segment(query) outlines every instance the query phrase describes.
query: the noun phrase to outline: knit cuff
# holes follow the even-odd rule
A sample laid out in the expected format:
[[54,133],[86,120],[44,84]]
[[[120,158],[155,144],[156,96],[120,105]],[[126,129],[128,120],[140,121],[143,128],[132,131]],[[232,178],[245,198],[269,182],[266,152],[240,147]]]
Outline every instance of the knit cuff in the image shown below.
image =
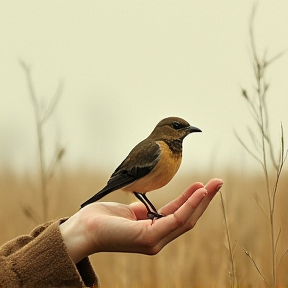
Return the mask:
[[[83,283],[86,285],[97,287],[97,279],[88,259],[84,260],[85,264],[85,270],[90,271],[82,276],[81,271],[76,270],[76,267],[69,256],[68,252],[59,229],[60,223],[64,221],[58,220],[53,223],[43,231],[33,240],[18,251],[8,257],[11,268],[18,277],[20,283],[26,287],[83,287]],[[81,281],[81,276],[83,281]]]

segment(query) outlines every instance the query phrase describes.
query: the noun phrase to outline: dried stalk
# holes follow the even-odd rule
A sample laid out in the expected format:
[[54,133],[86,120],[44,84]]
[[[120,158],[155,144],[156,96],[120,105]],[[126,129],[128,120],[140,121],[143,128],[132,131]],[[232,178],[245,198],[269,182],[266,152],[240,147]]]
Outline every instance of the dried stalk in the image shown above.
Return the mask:
[[[37,141],[39,161],[40,179],[40,185],[42,208],[42,222],[46,222],[48,219],[48,209],[49,205],[48,192],[48,181],[49,175],[53,175],[53,172],[55,168],[55,164],[59,163],[64,153],[64,149],[56,148],[55,155],[51,161],[48,170],[45,161],[45,154],[44,131],[44,125],[54,112],[61,95],[63,87],[62,81],[58,86],[54,95],[48,104],[43,113],[41,110],[40,101],[36,94],[31,74],[31,69],[24,61],[20,60],[21,67],[23,68],[28,86],[29,93],[34,113],[36,128]],[[32,219],[37,222],[39,222],[39,216],[36,216],[37,214],[35,210],[32,206],[25,205],[25,208],[22,203],[22,209],[24,213],[28,218]]]
[[227,243],[228,243],[228,250],[229,260],[231,264],[231,271],[233,272],[229,272],[231,287],[231,288],[238,287],[238,284],[236,272],[236,267],[234,257],[234,251],[233,253],[234,248],[232,247],[231,240],[228,223],[227,215],[224,203],[223,195],[221,191],[220,190],[220,194],[221,206],[223,214],[225,227]]
[[[253,27],[256,9],[256,5],[252,11],[250,21],[250,36],[252,55],[252,62],[254,75],[256,82],[256,86],[252,94],[246,91],[248,89],[242,89],[242,96],[247,101],[249,109],[258,131],[259,139],[249,128],[248,132],[253,143],[254,148],[256,152],[252,151],[248,144],[247,144],[235,133],[238,140],[245,149],[262,167],[266,186],[266,198],[268,203],[267,212],[262,208],[262,201],[257,201],[258,204],[261,203],[260,207],[268,217],[270,229],[270,237],[271,265],[272,283],[269,283],[262,273],[249,252],[248,252],[239,244],[238,244],[249,257],[253,263],[261,277],[270,285],[268,286],[275,288],[277,285],[277,262],[276,255],[278,242],[281,232],[281,227],[276,238],[275,219],[276,196],[278,190],[278,186],[283,166],[287,157],[287,150],[285,151],[283,127],[281,123],[281,137],[279,159],[276,158],[275,154],[274,144],[271,136],[269,124],[269,114],[267,102],[267,91],[270,86],[266,79],[266,72],[268,67],[282,56],[284,52],[282,52],[267,60],[265,52],[262,59],[257,52]],[[275,180],[271,177],[270,169],[271,165],[276,172]],[[271,182],[274,182],[272,190],[271,188]],[[282,258],[287,253],[285,252]]]

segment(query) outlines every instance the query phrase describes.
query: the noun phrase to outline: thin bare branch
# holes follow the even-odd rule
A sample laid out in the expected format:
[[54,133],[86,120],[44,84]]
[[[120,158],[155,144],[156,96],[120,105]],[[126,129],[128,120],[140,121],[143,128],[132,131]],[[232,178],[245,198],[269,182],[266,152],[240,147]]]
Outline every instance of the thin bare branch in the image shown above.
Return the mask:
[[264,67],[265,68],[267,67],[280,58],[286,53],[288,49],[284,49],[286,50],[283,50],[274,56],[270,59],[265,62]]
[[259,151],[260,148],[261,150],[261,144],[255,135],[255,134],[250,127],[247,127],[247,130],[250,136],[250,138],[251,138],[255,148]]
[[20,59],[19,61],[20,65],[23,69],[24,70],[27,81],[29,92],[33,107],[36,122],[39,123],[40,123],[41,119],[41,116],[39,112],[40,111],[38,101],[36,95],[36,94],[33,83],[32,82],[31,73],[31,69],[24,61]]
[[[233,248],[231,244],[231,240],[229,230],[227,215],[225,207],[224,202],[222,191],[220,191],[220,194],[221,206],[223,214],[225,226],[226,236],[228,244],[228,251],[231,264],[232,273],[229,273],[229,275],[233,277],[232,280],[231,287],[234,287],[234,284],[237,284],[236,269],[234,259],[234,255]],[[235,249],[234,250],[235,252]]]
[[275,246],[275,253],[277,251],[277,247],[278,245],[279,239],[281,232],[281,228],[280,226],[279,231],[276,239]]
[[277,271],[283,259],[288,252],[288,247],[286,250],[282,255],[277,266]]
[[258,5],[254,4],[252,10],[250,18],[250,26],[249,24],[250,32],[250,38],[252,50],[254,62],[254,70],[256,74],[255,75],[257,79],[258,77],[258,72],[256,72],[260,70],[258,68],[259,66],[259,60],[257,54],[255,40],[254,32],[253,28],[254,26],[254,22],[257,6]]
[[270,218],[268,214],[267,215],[267,211],[265,211],[265,209],[258,195],[259,194],[253,193],[254,198],[256,202],[262,211],[263,213],[266,217],[269,222],[270,220]]
[[256,263],[250,252],[246,250],[243,246],[236,241],[235,241],[238,246],[243,250],[245,254],[249,257],[257,271],[258,271],[258,273],[265,282],[270,286],[271,286],[266,278],[265,278],[260,269]]
[[275,203],[276,195],[278,188],[278,186],[282,170],[287,157],[287,153],[288,151],[287,149],[285,154],[285,150],[284,145],[285,147],[284,139],[284,135],[283,126],[281,122],[281,136],[280,159],[278,167],[276,173],[276,178],[273,190],[272,197],[272,213],[274,213],[275,207]]
[[55,109],[55,108],[57,105],[62,94],[63,89],[64,85],[63,86],[63,81],[60,81],[56,90],[45,111],[44,112],[42,119],[41,118],[42,123],[45,123],[50,116],[51,116]]
[[[49,198],[48,195],[48,181],[49,173],[53,170],[54,172],[54,166],[60,161],[63,154],[64,154],[64,150],[55,151],[55,161],[52,159],[50,167],[53,168],[50,172],[46,166],[45,156],[44,129],[44,124],[53,113],[58,102],[63,88],[63,84],[61,80],[54,94],[43,114],[42,111],[39,99],[37,98],[32,79],[30,67],[22,60],[19,60],[20,64],[24,71],[27,81],[29,92],[33,107],[35,118],[36,129],[38,145],[39,166],[40,174],[41,196],[42,208],[43,214],[41,222],[47,221],[48,215]],[[27,207],[22,205],[22,209],[24,213],[28,217],[35,219],[33,210],[29,207]]]
[[244,142],[237,133],[237,132],[234,131],[234,135],[235,135],[237,139],[240,143],[250,155],[262,165],[262,163],[260,159],[260,158],[253,153]]
[[[272,278],[271,287],[276,288],[277,282],[277,273],[276,254],[279,240],[281,233],[281,228],[276,237],[274,210],[275,212],[275,201],[280,177],[284,163],[288,154],[288,150],[285,152],[284,143],[283,128],[281,123],[281,145],[279,153],[276,158],[276,153],[274,147],[274,141],[272,138],[269,125],[270,123],[267,98],[270,85],[266,80],[267,67],[280,58],[286,51],[282,51],[274,56],[267,60],[268,49],[265,50],[262,56],[257,52],[254,30],[254,23],[257,5],[254,5],[250,17],[249,27],[251,50],[251,60],[255,81],[252,85],[252,91],[254,92],[249,95],[246,88],[242,88],[242,95],[248,103],[249,110],[256,125],[258,134],[255,135],[250,127],[247,128],[249,134],[255,149],[261,155],[255,154],[254,149],[252,149],[234,132],[237,139],[244,148],[262,167],[265,179],[267,200],[268,202],[268,209],[264,209],[259,197],[255,194],[254,196],[257,203],[269,220],[270,230],[271,272]],[[263,276],[250,253],[240,245],[244,252],[249,256],[262,278],[269,284]],[[276,178],[271,177],[270,167],[276,171]],[[274,188],[270,187],[270,182],[274,182]],[[288,252],[286,251],[282,257]]]
[[48,178],[52,178],[54,174],[56,167],[62,159],[65,153],[65,148],[61,147],[58,144],[57,147],[55,149],[54,155],[50,163],[49,167],[47,171]]
[[20,207],[22,211],[25,216],[33,221],[35,225],[39,224],[41,221],[41,219],[35,210],[30,206],[21,202],[20,203]]

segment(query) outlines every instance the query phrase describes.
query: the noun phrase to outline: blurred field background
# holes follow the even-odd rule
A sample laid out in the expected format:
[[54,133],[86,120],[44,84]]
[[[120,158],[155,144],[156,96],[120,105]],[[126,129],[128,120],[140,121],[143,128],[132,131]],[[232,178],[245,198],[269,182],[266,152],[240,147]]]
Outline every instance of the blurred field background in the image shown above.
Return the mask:
[[[166,247],[156,256],[149,256],[113,253],[105,253],[92,256],[91,260],[96,271],[101,280],[103,287],[190,287],[231,287],[231,263],[229,259],[223,213],[221,208],[220,195],[218,194],[193,230],[176,240]],[[268,287],[258,274],[251,261],[234,241],[242,245],[251,253],[266,277],[271,280],[270,272],[271,268],[269,249],[269,228],[267,219],[253,197],[254,192],[258,194],[265,193],[265,187],[262,176],[228,169],[223,169],[210,174],[204,171],[194,171],[185,175],[177,175],[173,181],[157,193],[151,193],[150,197],[159,208],[173,199],[192,182],[197,181],[207,182],[211,177],[221,177],[225,184],[222,189],[227,215],[232,244],[235,250],[235,258],[237,277],[239,287]],[[36,177],[28,174],[23,177],[18,177],[12,171],[0,174],[0,197],[6,201],[0,200],[0,223],[1,229],[0,244],[18,235],[28,233],[35,225],[30,219],[24,216],[20,206],[20,202],[27,202],[37,209],[41,208],[40,201],[37,196],[37,191],[31,188],[38,184]],[[81,202],[104,185],[107,179],[107,174],[100,170],[90,171],[81,169],[73,171],[60,171],[49,185],[49,219],[70,215],[76,212]],[[288,181],[286,176],[281,180],[276,207],[277,228],[281,227],[282,231],[279,241],[277,261],[288,247],[288,231],[287,226],[288,212],[286,208],[288,199],[287,191]],[[288,287],[288,257],[284,257],[278,270],[278,287]],[[120,201],[124,203],[135,201],[133,197],[120,191],[106,197],[105,201]]]
[[[180,116],[203,130],[202,134],[189,136],[184,142],[183,163],[177,175],[167,186],[148,196],[158,208],[175,198],[191,183],[197,181],[205,183],[214,177],[224,179],[224,185],[194,229],[167,246],[156,256],[108,253],[90,256],[103,288],[173,287],[288,287],[288,215],[287,206],[288,166],[284,163],[275,200],[274,233],[277,283],[273,283],[271,248],[271,230],[263,161],[261,154],[261,141],[265,142],[267,176],[272,189],[277,169],[269,157],[271,150],[277,167],[281,146],[286,152],[288,140],[287,93],[288,58],[286,50],[288,46],[288,8],[287,1],[241,1],[158,1],[87,1],[85,5],[72,0],[67,3],[56,1],[42,2],[30,1],[0,1],[0,61],[2,72],[0,78],[0,244],[22,234],[28,233],[40,222],[74,214],[82,202],[103,187],[110,175],[134,145],[148,135],[159,120],[168,116]],[[136,199],[119,191],[102,200],[130,203]],[[250,16],[253,6],[257,11],[255,19]],[[255,107],[264,114],[264,121],[255,111]],[[261,166],[254,158],[261,157]]]

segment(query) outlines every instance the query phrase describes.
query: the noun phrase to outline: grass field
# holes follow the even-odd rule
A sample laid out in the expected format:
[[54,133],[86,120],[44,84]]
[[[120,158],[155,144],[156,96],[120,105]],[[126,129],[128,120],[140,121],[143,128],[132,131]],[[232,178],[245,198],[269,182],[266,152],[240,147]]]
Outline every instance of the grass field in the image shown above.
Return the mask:
[[[224,182],[222,190],[230,235],[234,256],[236,275],[233,276],[231,259],[229,253],[220,194],[216,195],[208,209],[193,230],[171,243],[155,256],[113,253],[104,253],[92,256],[91,260],[104,288],[129,287],[133,288],[142,287],[152,287],[156,288],[169,287],[269,287],[261,277],[250,259],[242,249],[240,245],[250,252],[263,276],[271,283],[271,271],[270,232],[267,218],[256,200],[261,198],[263,209],[267,207],[264,182],[262,176],[240,173],[227,169],[212,175],[199,172],[188,175],[178,174],[172,182],[158,192],[149,194],[151,199],[158,208],[170,201],[188,186],[192,182],[198,181],[205,182],[213,177],[223,178]],[[20,203],[32,205],[40,214],[41,208],[36,178],[29,175],[18,177],[11,172],[7,171],[0,174],[0,244],[21,234],[28,233],[37,224],[23,214]],[[49,219],[70,215],[77,211],[80,203],[104,185],[110,173],[94,171],[87,171],[83,170],[61,172],[49,183]],[[288,198],[287,189],[288,185],[287,170],[283,170],[276,201],[276,235],[281,227],[277,250],[277,263],[288,247],[288,213],[287,208]],[[288,257],[284,257],[277,271],[278,280],[277,287],[288,287]],[[135,201],[134,197],[117,191],[106,197],[104,201],[120,201],[124,203]]]

